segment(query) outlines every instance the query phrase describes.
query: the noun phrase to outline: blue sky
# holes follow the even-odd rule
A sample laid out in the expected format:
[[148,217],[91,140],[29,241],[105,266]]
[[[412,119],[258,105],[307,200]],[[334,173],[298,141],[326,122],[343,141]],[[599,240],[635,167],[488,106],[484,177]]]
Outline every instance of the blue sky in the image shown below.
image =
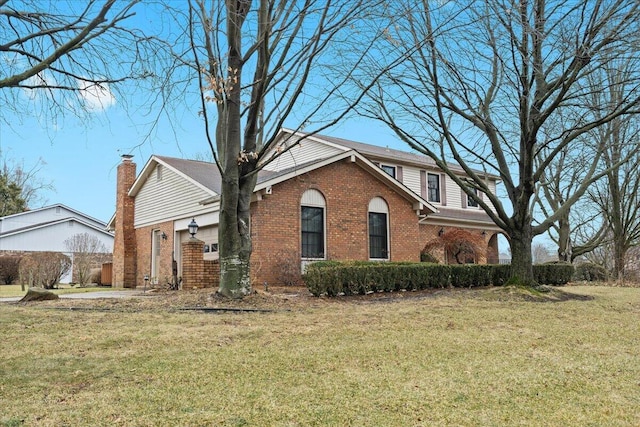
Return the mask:
[[[54,190],[40,192],[41,200],[29,207],[35,208],[51,204],[61,203],[103,221],[107,221],[115,211],[116,169],[122,154],[133,154],[139,171],[152,154],[185,158],[210,157],[209,147],[205,137],[203,121],[197,116],[198,99],[183,99],[180,105],[172,105],[171,117],[162,114],[153,129],[149,124],[158,112],[158,104],[150,112],[140,107],[146,99],[154,97],[154,93],[142,92],[131,87],[118,92],[114,91],[100,97],[102,102],[80,118],[71,114],[57,115],[24,90],[17,90],[18,106],[0,110],[0,150],[2,157],[10,162],[23,164],[27,170],[42,160],[44,164],[37,175],[38,179],[53,186]],[[347,120],[322,133],[339,137],[406,150],[407,146],[397,140],[389,130],[380,123],[355,117]],[[136,15],[126,21],[130,26],[142,28],[148,34],[156,33],[170,38],[179,29],[172,17],[161,13],[163,5],[153,3],[143,3],[135,6]],[[74,7],[80,3],[58,3],[65,7]],[[294,127],[299,124],[290,120],[289,126]],[[90,106],[95,99],[84,99]],[[3,55],[6,64],[10,59]],[[12,66],[20,63],[12,61]]]
[[[43,161],[37,177],[41,182],[50,183],[54,189],[40,192],[40,200],[29,208],[60,203],[102,221],[108,221],[115,211],[116,169],[123,154],[133,154],[139,172],[152,154],[185,158],[208,158],[210,154],[203,123],[196,110],[200,99],[184,97],[178,105],[171,105],[171,116],[160,114],[157,119],[159,104],[148,110],[140,107],[146,99],[153,98],[157,94],[136,90],[132,87],[101,95],[101,103],[94,103],[98,99],[84,98],[84,102],[95,106],[79,118],[71,114],[59,115],[43,109],[38,99],[21,90],[18,94],[19,107],[0,110],[0,154],[10,162],[23,164],[28,169]],[[409,151],[409,147],[398,140],[388,128],[379,122],[353,116],[321,133],[352,140]],[[169,18],[160,16],[153,2],[136,5],[136,15],[129,24],[143,28],[147,33],[170,34],[179,27]],[[331,115],[331,106],[325,103],[326,111],[320,115]],[[298,126],[294,119],[287,122],[290,127]]]
[[[202,123],[193,112],[185,112],[180,124],[170,123],[166,116],[161,119],[157,130],[149,138],[148,116],[124,111],[117,98],[114,104],[102,111],[94,111],[85,119],[81,120],[75,117],[58,117],[55,124],[51,118],[40,118],[29,113],[2,112],[4,120],[0,121],[0,149],[3,157],[15,162],[24,163],[26,168],[32,167],[41,159],[46,163],[37,175],[43,182],[51,182],[55,190],[40,192],[45,205],[60,203],[106,222],[115,211],[116,168],[122,154],[133,154],[139,171],[152,154],[189,158],[208,155],[209,151]],[[378,123],[357,118],[351,118],[323,133],[335,136],[409,151],[407,147],[395,139],[389,130]]]

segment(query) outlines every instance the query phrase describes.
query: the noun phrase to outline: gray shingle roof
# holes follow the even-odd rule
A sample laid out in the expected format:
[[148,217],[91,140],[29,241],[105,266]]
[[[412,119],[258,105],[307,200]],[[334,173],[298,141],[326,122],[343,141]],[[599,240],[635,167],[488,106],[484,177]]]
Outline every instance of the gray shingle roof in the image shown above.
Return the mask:
[[221,194],[221,176],[217,167],[214,163],[202,161],[190,160],[161,156],[154,156],[156,157],[189,177],[202,185],[218,194]]
[[338,144],[357,151],[367,157],[386,158],[404,162],[425,165],[431,165],[435,166],[435,162],[430,158],[421,154],[413,153],[399,150],[387,147],[383,147],[359,142],[323,135],[316,135],[317,138],[325,140],[331,143]]

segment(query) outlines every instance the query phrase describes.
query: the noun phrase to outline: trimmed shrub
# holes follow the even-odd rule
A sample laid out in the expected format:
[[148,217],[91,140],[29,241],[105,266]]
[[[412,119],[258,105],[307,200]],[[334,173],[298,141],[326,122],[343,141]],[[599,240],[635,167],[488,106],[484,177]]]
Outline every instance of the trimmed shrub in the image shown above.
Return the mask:
[[600,265],[590,262],[586,262],[584,263],[578,264],[575,268],[573,279],[577,281],[604,281],[608,280],[609,276],[608,272],[606,268]]
[[571,281],[575,271],[573,265],[569,263],[559,262],[548,262],[550,263],[539,264],[533,266],[534,279],[541,285],[548,285],[557,286],[564,285]]
[[504,264],[502,265],[492,265],[492,270],[491,272],[492,276],[491,281],[492,285],[497,286],[503,286],[507,283],[511,276],[511,266],[508,264]]
[[451,265],[451,285],[454,287],[475,287],[488,286],[492,284],[492,265],[483,265],[467,264],[465,265]]
[[[303,278],[310,292],[315,296],[325,295],[330,296],[365,294],[373,292],[389,292],[407,290],[422,290],[431,288],[466,287],[503,286],[509,281],[511,273],[511,265],[448,265],[421,263],[367,262],[349,262],[323,261],[308,265]],[[570,281],[574,270],[572,264],[560,263],[549,263],[534,266],[534,276],[538,283],[548,285],[564,285]]]
[[8,254],[0,256],[0,284],[4,284],[9,285],[13,283],[19,276],[19,266],[22,255]]
[[372,292],[388,292],[406,290],[420,290],[430,288],[442,288],[450,286],[451,276],[451,267],[446,265],[419,263],[365,262],[353,262],[341,263],[333,262],[320,262],[309,265],[303,278],[309,290],[315,296],[325,295],[330,296],[364,294]]
[[19,269],[19,274],[21,283],[30,287],[42,287],[45,289],[55,289],[61,278],[68,272],[71,267],[71,259],[62,253],[54,252],[30,252],[21,259]]

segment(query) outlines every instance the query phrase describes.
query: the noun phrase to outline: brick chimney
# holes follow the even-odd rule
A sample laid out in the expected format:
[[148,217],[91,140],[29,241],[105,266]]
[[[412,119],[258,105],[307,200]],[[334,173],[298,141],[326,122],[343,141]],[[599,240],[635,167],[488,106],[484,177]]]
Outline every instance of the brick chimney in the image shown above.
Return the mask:
[[131,160],[133,155],[122,155],[122,161],[117,170],[117,180],[115,226],[113,264],[113,287],[136,288],[136,236],[134,226],[134,205],[135,199],[127,195],[136,178],[136,164]]

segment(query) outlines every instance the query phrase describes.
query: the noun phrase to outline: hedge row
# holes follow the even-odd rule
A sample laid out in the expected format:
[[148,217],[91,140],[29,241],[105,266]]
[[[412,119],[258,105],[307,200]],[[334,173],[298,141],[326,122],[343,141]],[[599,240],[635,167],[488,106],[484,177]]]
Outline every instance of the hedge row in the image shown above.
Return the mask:
[[[374,292],[386,292],[406,290],[420,290],[432,288],[498,286],[504,285],[511,276],[511,267],[507,265],[448,265],[421,263],[353,262],[345,263],[326,261],[308,265],[303,279],[311,293],[316,296],[325,295],[329,296],[363,294]],[[544,264],[534,266],[534,277],[539,284],[560,285],[568,283],[573,274],[573,266],[569,264]]]

